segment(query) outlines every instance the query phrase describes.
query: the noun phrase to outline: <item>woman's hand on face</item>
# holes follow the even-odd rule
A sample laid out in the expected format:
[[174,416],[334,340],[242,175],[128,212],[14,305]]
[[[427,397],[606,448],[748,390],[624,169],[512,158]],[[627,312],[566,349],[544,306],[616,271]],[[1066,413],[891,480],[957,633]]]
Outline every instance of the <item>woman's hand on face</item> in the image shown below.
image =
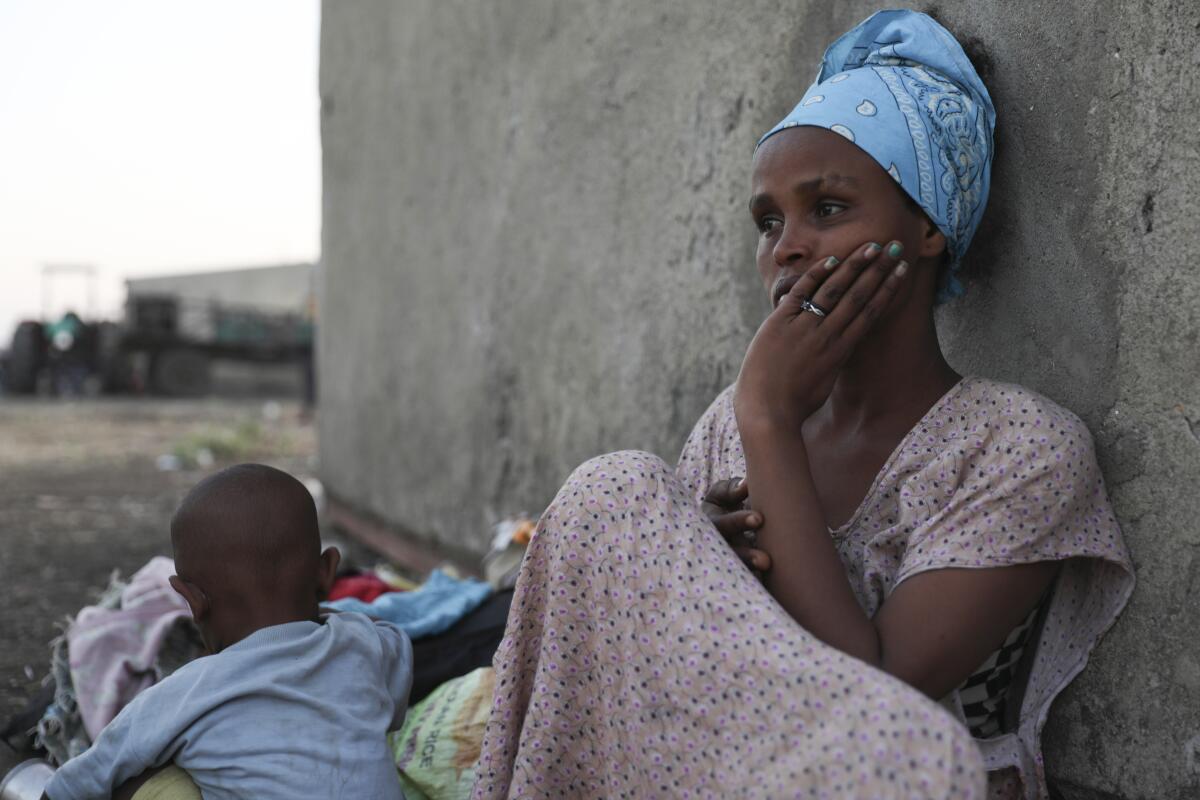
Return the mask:
[[749,489],[744,479],[734,478],[716,482],[708,490],[702,504],[703,511],[742,561],[755,573],[760,575],[770,570],[771,562],[768,553],[753,546],[755,542],[755,532],[763,526],[763,518],[760,512],[750,510],[744,507],[749,495]]
[[[831,257],[809,266],[801,275],[782,278],[775,287],[776,306],[757,331],[744,359],[735,390],[735,414],[743,435],[765,426],[773,432],[784,430],[799,437],[801,424],[825,402],[831,392],[839,370],[890,303],[908,269],[899,241],[882,246],[870,242],[859,247],[842,263]],[[824,317],[806,308],[808,301],[826,313]]]

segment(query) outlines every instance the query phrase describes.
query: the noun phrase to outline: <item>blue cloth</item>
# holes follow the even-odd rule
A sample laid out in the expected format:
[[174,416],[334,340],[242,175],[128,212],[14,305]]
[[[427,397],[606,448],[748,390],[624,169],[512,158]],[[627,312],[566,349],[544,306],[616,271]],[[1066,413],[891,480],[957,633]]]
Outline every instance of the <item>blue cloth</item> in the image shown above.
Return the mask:
[[990,185],[995,111],[987,90],[958,42],[941,25],[923,13],[905,10],[887,10],[876,13],[837,40],[826,50],[816,80],[795,108],[759,140],[759,144],[783,129],[799,126],[819,126],[837,132],[860,147],[896,180],[946,236],[948,256],[939,291],[939,301],[963,294],[955,273],[982,218]]
[[337,610],[359,612],[374,618],[386,620],[398,626],[413,639],[429,636],[443,632],[460,619],[481,605],[491,593],[490,584],[474,579],[457,580],[438,570],[434,570],[422,586],[411,592],[385,593],[370,603],[353,598],[344,598],[325,604]]
[[359,614],[330,614],[322,622],[300,621],[261,629],[219,653],[194,660],[134,698],[102,732],[89,750],[63,765],[45,789],[50,800],[80,800],[110,797],[114,788],[149,768],[172,762],[189,773],[206,800],[235,800],[239,798],[372,798],[401,800],[403,796],[386,734],[402,726],[412,682],[412,644],[403,632],[388,622],[374,622]]

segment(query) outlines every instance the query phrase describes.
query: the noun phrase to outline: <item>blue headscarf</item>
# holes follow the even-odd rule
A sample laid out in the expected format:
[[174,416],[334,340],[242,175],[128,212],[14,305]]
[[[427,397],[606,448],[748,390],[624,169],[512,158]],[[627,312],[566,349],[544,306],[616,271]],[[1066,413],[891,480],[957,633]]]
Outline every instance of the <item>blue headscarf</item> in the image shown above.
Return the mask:
[[803,125],[827,128],[855,143],[885,169],[940,229],[947,241],[947,262],[939,288],[939,302],[964,293],[955,274],[982,217],[989,192],[995,112],[988,92],[957,40],[928,15],[908,10],[879,11],[834,42],[825,52],[817,78],[797,106],[759,140],[759,144],[782,129]]

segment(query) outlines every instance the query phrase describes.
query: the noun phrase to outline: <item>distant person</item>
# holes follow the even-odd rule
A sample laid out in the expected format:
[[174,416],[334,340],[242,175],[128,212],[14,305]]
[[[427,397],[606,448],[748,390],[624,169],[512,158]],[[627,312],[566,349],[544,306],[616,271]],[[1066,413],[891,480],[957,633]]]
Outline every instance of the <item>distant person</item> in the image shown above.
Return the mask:
[[384,800],[403,797],[387,734],[403,722],[412,680],[412,651],[409,639],[397,626],[353,613],[323,613],[319,606],[332,584],[340,557],[335,547],[321,551],[315,505],[307,489],[297,479],[271,467],[243,463],[203,479],[186,497],[170,523],[176,570],[170,584],[185,598],[210,654],[197,659],[137,696],[102,732],[89,751],[63,765],[45,789],[49,800],[80,800],[128,795],[143,781],[154,780],[155,771],[172,763],[186,772],[206,800],[244,798],[369,798]]
[[63,397],[78,397],[84,394],[86,380],[90,370],[90,360],[93,356],[94,342],[94,333],[74,311],[67,311],[59,320],[48,325],[46,331],[52,378],[51,384],[54,393]]

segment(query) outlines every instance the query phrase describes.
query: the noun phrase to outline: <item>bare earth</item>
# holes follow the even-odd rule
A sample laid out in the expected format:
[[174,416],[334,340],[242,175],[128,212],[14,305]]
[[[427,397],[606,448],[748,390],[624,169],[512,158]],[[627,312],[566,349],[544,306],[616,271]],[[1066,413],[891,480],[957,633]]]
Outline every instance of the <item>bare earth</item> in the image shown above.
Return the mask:
[[[303,478],[316,472],[314,425],[301,419],[298,404],[245,400],[164,401],[148,400],[18,401],[0,397],[0,722],[23,707],[48,670],[48,644],[68,617],[91,602],[115,569],[128,576],[156,554],[170,555],[167,523],[183,494],[206,473],[225,464],[251,460],[272,464]],[[179,469],[160,469],[155,460],[164,455],[177,455],[183,463]]]

